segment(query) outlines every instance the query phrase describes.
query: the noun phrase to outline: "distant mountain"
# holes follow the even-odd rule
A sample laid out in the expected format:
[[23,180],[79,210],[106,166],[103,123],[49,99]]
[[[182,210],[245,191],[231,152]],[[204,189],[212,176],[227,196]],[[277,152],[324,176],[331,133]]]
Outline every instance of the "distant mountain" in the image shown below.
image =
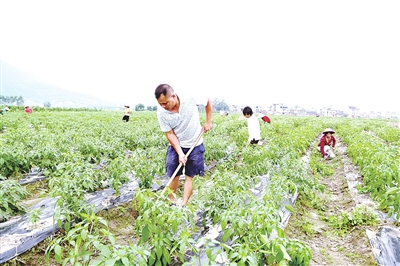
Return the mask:
[[81,93],[71,91],[41,82],[28,73],[3,61],[2,62],[2,96],[22,96],[26,105],[40,106],[49,101],[52,107],[67,107],[108,108],[117,106],[117,104],[113,102],[101,99]]

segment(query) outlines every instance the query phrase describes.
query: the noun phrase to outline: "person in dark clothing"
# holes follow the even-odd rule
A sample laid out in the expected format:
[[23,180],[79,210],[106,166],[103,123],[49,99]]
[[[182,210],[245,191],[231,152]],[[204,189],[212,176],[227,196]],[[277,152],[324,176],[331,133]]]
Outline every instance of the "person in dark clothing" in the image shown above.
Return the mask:
[[124,122],[128,122],[131,114],[132,112],[129,106],[127,105],[125,105],[124,115],[122,119]]
[[3,108],[5,109],[1,109],[1,113],[0,111],[1,115],[5,115],[5,113],[9,111],[9,108],[7,107]]

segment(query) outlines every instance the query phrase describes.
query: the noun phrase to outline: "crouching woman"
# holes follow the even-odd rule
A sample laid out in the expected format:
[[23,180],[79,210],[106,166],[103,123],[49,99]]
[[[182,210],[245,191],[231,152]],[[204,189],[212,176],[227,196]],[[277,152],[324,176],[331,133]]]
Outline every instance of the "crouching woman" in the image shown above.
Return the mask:
[[334,136],[332,135],[336,132],[333,129],[329,128],[327,128],[322,132],[323,134],[318,145],[318,149],[321,153],[323,158],[326,159],[332,159],[336,156],[335,155],[333,152],[334,149],[336,144],[336,140]]

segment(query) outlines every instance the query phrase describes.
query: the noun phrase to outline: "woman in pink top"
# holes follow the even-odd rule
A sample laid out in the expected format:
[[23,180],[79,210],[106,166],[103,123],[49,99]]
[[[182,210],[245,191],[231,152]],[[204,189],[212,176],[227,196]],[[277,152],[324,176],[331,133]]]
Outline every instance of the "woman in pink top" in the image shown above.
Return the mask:
[[31,114],[33,110],[31,110],[33,109],[28,106],[25,106],[25,111],[24,109],[25,113],[30,114]]
[[333,129],[329,128],[328,128],[323,131],[323,135],[320,140],[320,144],[319,142],[318,148],[321,153],[323,158],[326,159],[331,159],[335,157],[335,156],[333,152],[334,149],[336,144],[336,140],[334,136],[332,135],[336,132]]

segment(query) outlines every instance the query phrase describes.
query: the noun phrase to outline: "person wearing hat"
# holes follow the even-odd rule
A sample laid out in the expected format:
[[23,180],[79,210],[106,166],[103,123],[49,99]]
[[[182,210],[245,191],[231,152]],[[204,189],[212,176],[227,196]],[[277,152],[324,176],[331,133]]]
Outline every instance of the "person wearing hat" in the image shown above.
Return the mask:
[[332,159],[336,156],[335,155],[333,152],[334,149],[336,144],[336,140],[334,136],[332,135],[336,132],[334,130],[330,128],[326,128],[323,132],[323,136],[322,136],[318,145],[318,149],[321,153],[323,158],[326,159]]
[[126,105],[125,106],[124,115],[122,119],[124,122],[128,122],[129,120],[129,118],[132,112],[130,108],[130,106]]
[[25,106],[24,112],[28,114],[32,114],[33,111],[32,108],[28,107],[30,106]]
[[10,110],[8,109],[10,108],[6,107],[5,108],[1,110],[1,115],[3,115]]

